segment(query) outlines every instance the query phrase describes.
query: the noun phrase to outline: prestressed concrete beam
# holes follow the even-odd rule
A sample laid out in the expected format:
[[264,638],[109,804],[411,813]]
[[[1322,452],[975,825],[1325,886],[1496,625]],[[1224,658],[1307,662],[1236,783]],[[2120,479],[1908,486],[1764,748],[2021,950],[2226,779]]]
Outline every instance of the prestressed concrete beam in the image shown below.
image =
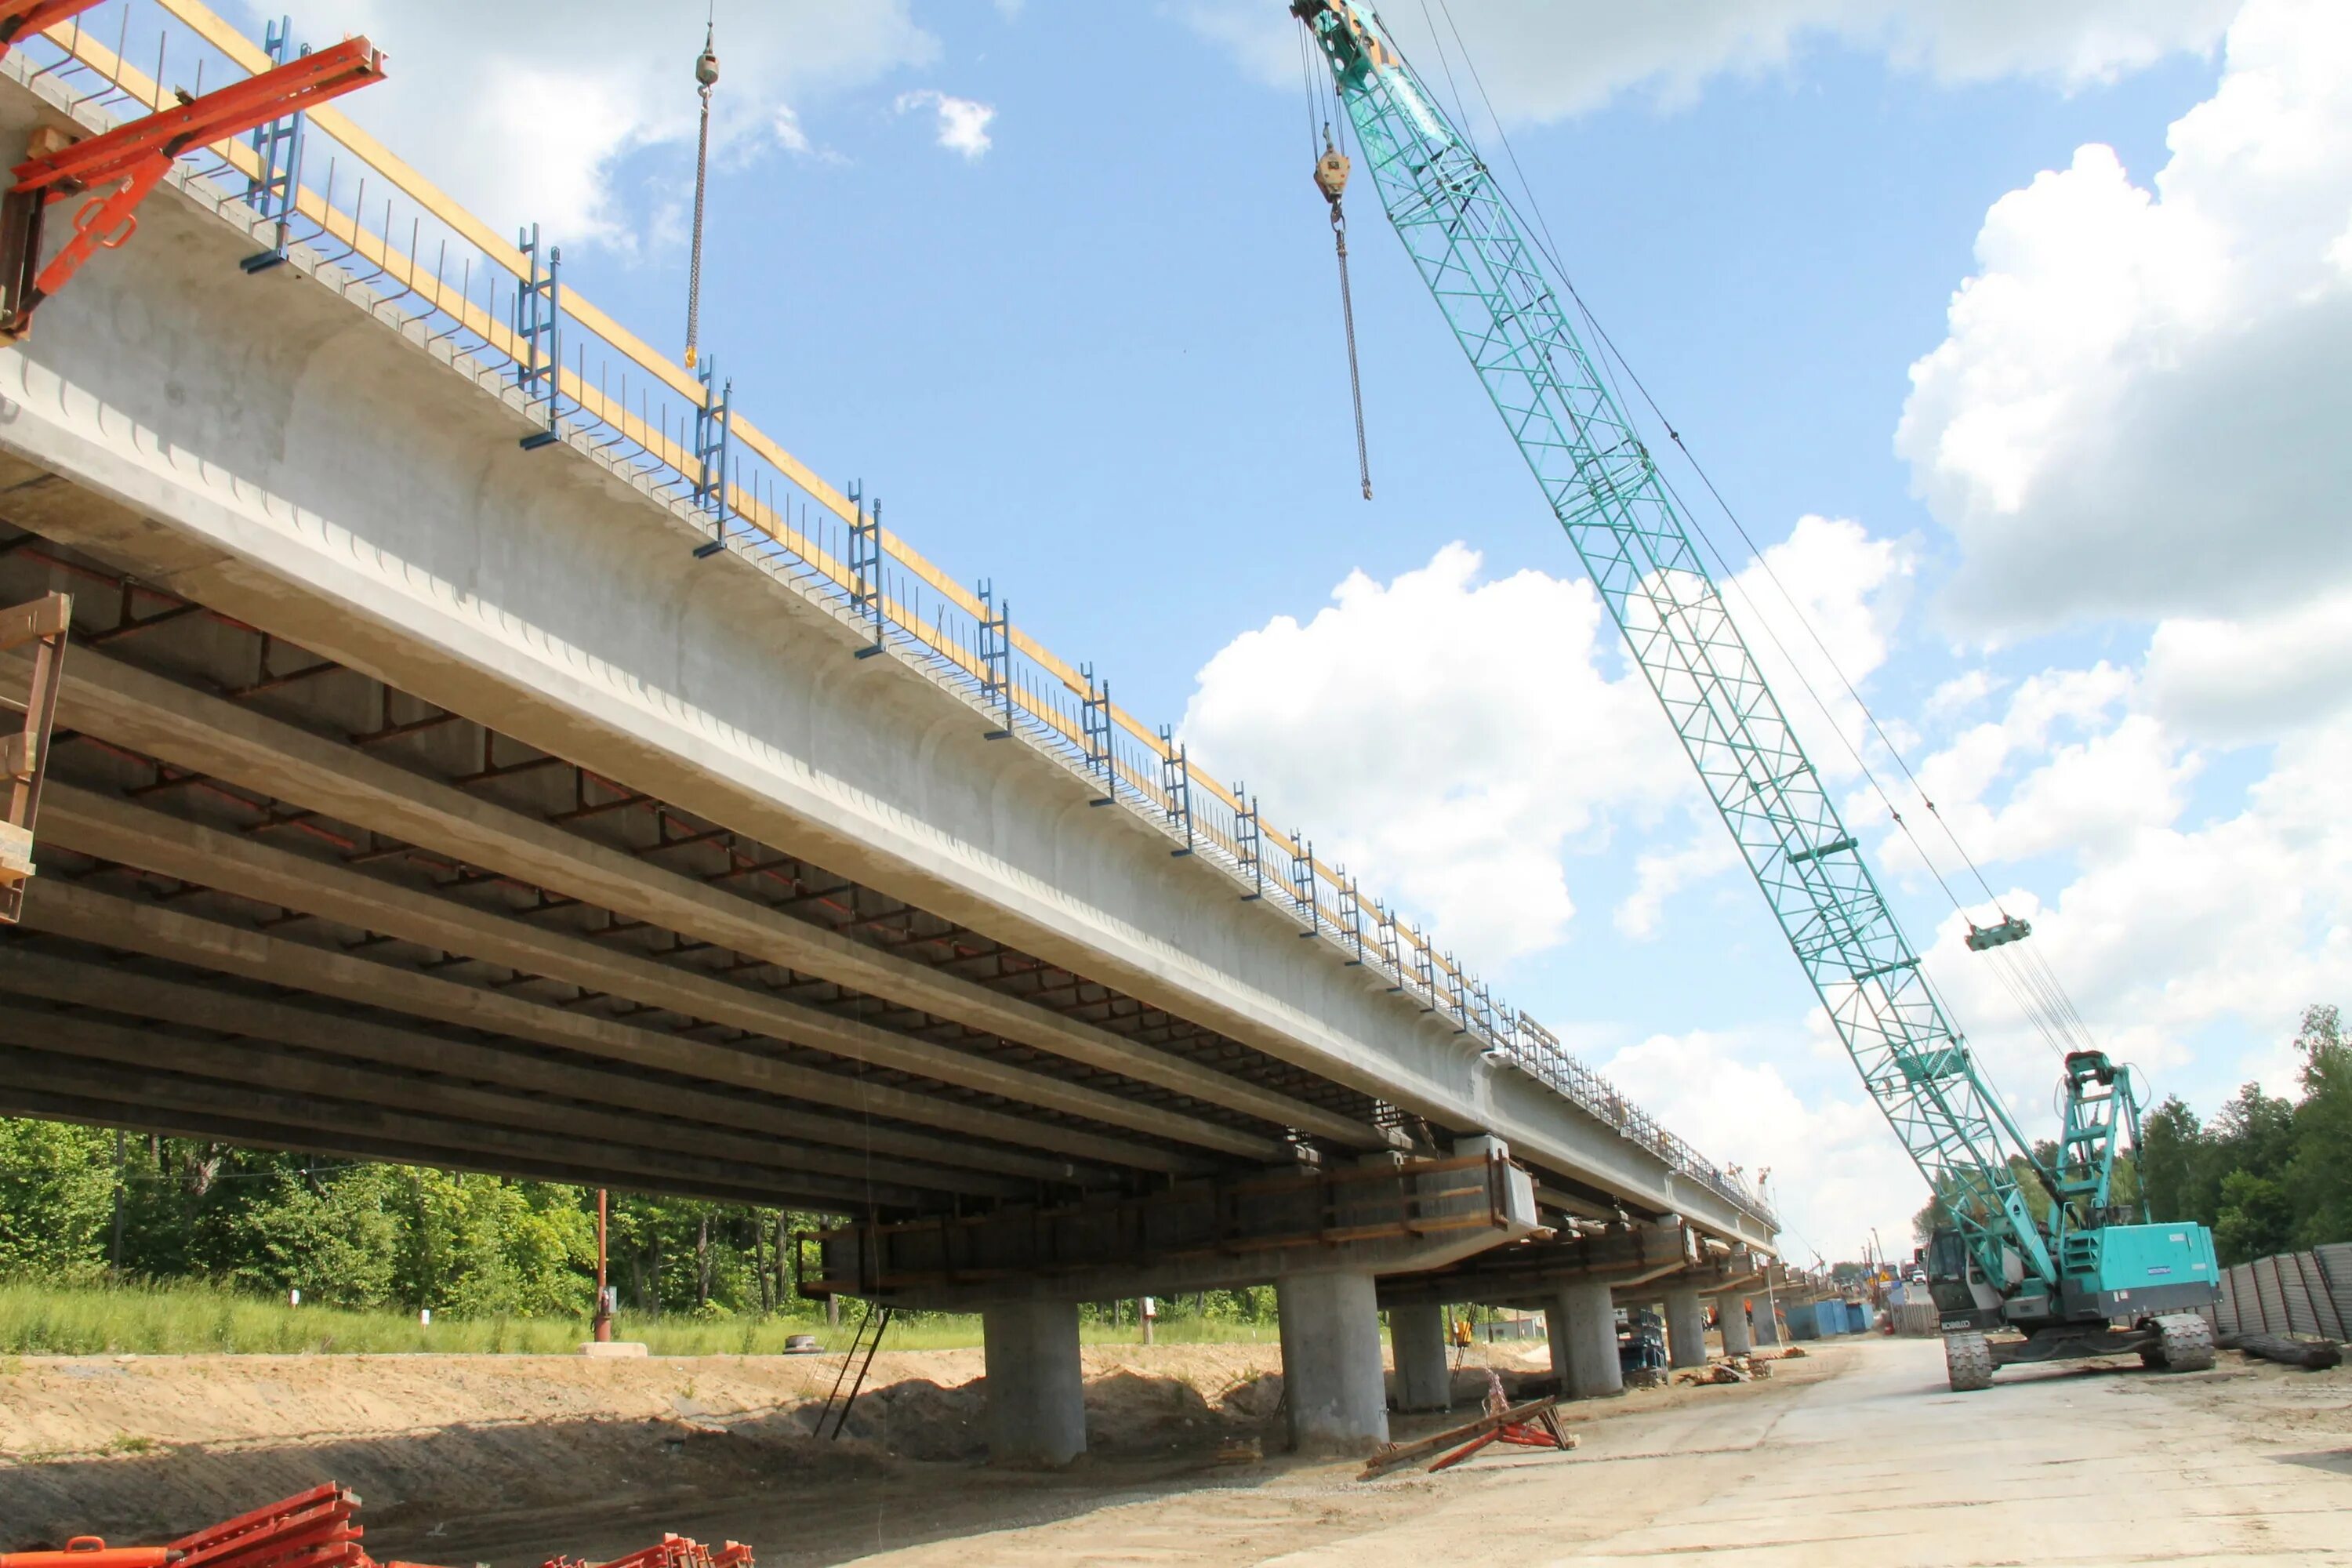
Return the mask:
[[779,916],[740,897],[243,707],[93,651],[78,648],[60,689],[59,722],[163,760],[657,926],[915,1008],[1087,1066],[1358,1148],[1402,1146],[1402,1136],[1336,1113],[798,920]]
[[1466,1156],[1312,1173],[1286,1170],[1244,1180],[1178,1184],[1163,1194],[1039,1207],[1011,1205],[960,1219],[845,1227],[823,1238],[822,1278],[803,1281],[810,1294],[850,1294],[919,1310],[969,1311],[1005,1300],[1101,1300],[1258,1285],[1297,1273],[1342,1270],[1367,1278],[1437,1268],[1532,1233],[1537,1219],[1526,1175],[1484,1139],[1465,1141]]
[[[675,1119],[652,1125],[675,1137],[680,1121],[734,1131],[709,1134],[792,1155],[810,1171],[862,1177],[876,1168],[868,1130],[853,1121],[782,1110],[732,1097],[557,1061],[499,1046],[455,1041],[409,1029],[37,952],[20,943],[0,943],[0,992],[300,1047],[346,1058]],[[972,1170],[895,1158],[885,1149],[879,1171],[887,1182],[996,1198],[1029,1195],[1035,1184]],[[764,1140],[812,1138],[832,1148],[812,1148]],[[756,1160],[790,1166],[793,1159]]]
[[[462,1026],[532,1040],[593,1057],[867,1115],[911,1122],[1096,1162],[1171,1173],[1195,1170],[1198,1163],[1160,1149],[1051,1125],[778,1059],[762,1052],[688,1038],[380,963],[41,876],[29,884],[23,923],[58,935]],[[937,1160],[960,1148],[967,1163],[1054,1182],[1078,1182],[1087,1173],[1078,1165],[1014,1150],[971,1146],[885,1127],[871,1129],[872,1146]],[[810,1123],[805,1136],[832,1122]]]
[[734,1201],[772,1205],[797,1200],[830,1213],[853,1213],[864,1207],[864,1193],[849,1184],[798,1177],[769,1183],[742,1166],[685,1153],[656,1153],[595,1142],[419,1115],[362,1101],[329,1102],[268,1089],[87,1061],[51,1052],[0,1044],[0,1079],[37,1089],[281,1128],[352,1133],[371,1140],[385,1158],[414,1164],[463,1164],[469,1168],[503,1173],[508,1160],[578,1170],[598,1184],[619,1184],[632,1179],[656,1186],[672,1177],[732,1194]]
[[345,1063],[320,1061],[278,1046],[161,1035],[89,1018],[0,1005],[0,1043],[140,1069],[162,1068],[182,1074],[331,1100],[356,1101],[446,1120],[515,1128],[642,1152],[666,1152],[689,1147],[697,1156],[740,1164],[747,1179],[776,1180],[773,1171],[793,1172],[821,1186],[824,1178],[846,1178],[830,1187],[837,1201],[862,1188],[870,1201],[896,1208],[923,1207],[940,1193],[962,1190],[938,1179],[909,1182],[904,1166],[879,1181],[854,1154],[503,1091]]
[[1698,1262],[1701,1249],[1698,1234],[1671,1220],[1580,1237],[1535,1237],[1465,1258],[1447,1269],[1381,1279],[1381,1304],[1387,1308],[1426,1302],[1463,1302],[1545,1309],[1563,1289],[1594,1286],[1606,1289],[1637,1286],[1677,1273]]
[[1286,1142],[1154,1107],[834,1015],[704,973],[518,921],[54,780],[44,790],[40,835],[60,847],[373,931],[862,1061],[1235,1156],[1267,1162],[1292,1157]]
[[[272,1151],[396,1163],[415,1163],[411,1146],[341,1131],[294,1126],[116,1100],[101,1095],[63,1093],[0,1079],[0,1114],[81,1123],[165,1136],[214,1141]],[[444,1151],[430,1163],[434,1167],[586,1186],[605,1186],[734,1204],[780,1205],[824,1212],[832,1201],[793,1193],[760,1193],[680,1177],[614,1182],[608,1172],[570,1163],[506,1156],[489,1160],[470,1150]]]

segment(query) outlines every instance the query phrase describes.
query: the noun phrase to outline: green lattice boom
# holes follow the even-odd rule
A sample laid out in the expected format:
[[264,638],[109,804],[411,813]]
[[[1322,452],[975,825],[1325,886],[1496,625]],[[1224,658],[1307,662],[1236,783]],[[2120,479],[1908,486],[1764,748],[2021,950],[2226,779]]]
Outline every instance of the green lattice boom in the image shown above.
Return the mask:
[[2015,1247],[2030,1277],[2054,1286],[2057,1274],[2006,1154],[2031,1150],[1927,986],[1914,952],[1726,605],[1638,433],[1604,384],[1495,179],[1403,59],[1375,15],[1343,0],[1297,0],[1292,7],[1320,45],[1388,216],[1469,358],[1665,711],[1873,1096],[1965,1237],[1988,1279],[2004,1278],[2003,1247]]

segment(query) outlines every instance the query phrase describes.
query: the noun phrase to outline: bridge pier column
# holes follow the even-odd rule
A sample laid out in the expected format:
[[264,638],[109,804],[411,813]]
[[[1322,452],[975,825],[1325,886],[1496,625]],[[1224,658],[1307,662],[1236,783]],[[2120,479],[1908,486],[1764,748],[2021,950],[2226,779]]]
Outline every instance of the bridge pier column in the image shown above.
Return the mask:
[[1392,1307],[1390,1311],[1390,1335],[1396,1374],[1396,1406],[1401,1411],[1442,1411],[1450,1407],[1451,1381],[1445,1337],[1445,1309],[1438,1304]]
[[982,1311],[987,1434],[992,1465],[1020,1468],[1057,1468],[1067,1464],[1087,1449],[1077,1305],[1070,1300],[1022,1300],[987,1305]]
[[1706,1365],[1708,1358],[1706,1338],[1704,1306],[1697,1289],[1676,1288],[1666,1291],[1664,1300],[1668,1343],[1669,1367],[1675,1370]]
[[1717,1298],[1717,1313],[1724,1354],[1727,1356],[1746,1355],[1751,1352],[1752,1344],[1748,1310],[1742,1292],[1731,1292]]
[[1611,1288],[1606,1282],[1581,1282],[1562,1286],[1547,1311],[1553,1367],[1562,1398],[1581,1399],[1616,1394],[1623,1389]]
[[1292,1448],[1303,1453],[1368,1454],[1388,1442],[1385,1380],[1374,1276],[1369,1273],[1319,1272],[1284,1275],[1276,1284],[1286,1411]]
[[1780,1342],[1779,1326],[1774,1310],[1773,1297],[1768,1295],[1754,1297],[1751,1315],[1753,1342],[1759,1347],[1776,1345]]

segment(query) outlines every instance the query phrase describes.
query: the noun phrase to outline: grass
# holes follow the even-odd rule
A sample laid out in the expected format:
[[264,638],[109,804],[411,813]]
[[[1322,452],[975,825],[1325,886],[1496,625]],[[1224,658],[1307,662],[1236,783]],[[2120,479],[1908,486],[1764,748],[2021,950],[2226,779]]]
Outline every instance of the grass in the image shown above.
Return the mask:
[[[0,1281],[0,1358],[41,1355],[257,1353],[447,1353],[569,1354],[589,1335],[580,1320],[497,1318],[418,1321],[414,1314],[299,1307],[194,1282],[76,1287]],[[643,1342],[657,1356],[777,1354],[792,1333],[814,1333],[829,1349],[846,1348],[860,1309],[850,1307],[839,1330],[828,1329],[822,1317],[750,1317],[714,1321],[682,1317],[616,1318],[614,1338]],[[979,1318],[925,1313],[896,1320],[887,1347],[897,1350],[972,1348],[982,1343]],[[1191,1318],[1160,1320],[1154,1337],[1160,1343],[1251,1342],[1276,1339],[1274,1326]],[[1136,1327],[1087,1322],[1081,1336],[1088,1344],[1135,1344],[1140,1336]],[[16,1369],[1,1358],[0,1373]]]

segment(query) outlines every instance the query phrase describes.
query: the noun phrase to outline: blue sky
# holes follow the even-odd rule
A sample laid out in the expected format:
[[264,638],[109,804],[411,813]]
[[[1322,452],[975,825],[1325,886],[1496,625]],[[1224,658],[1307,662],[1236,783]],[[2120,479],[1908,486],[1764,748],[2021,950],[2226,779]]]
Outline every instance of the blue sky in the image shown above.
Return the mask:
[[[2336,696],[2352,674],[2336,419],[2348,398],[2320,372],[2352,311],[2352,28],[2323,0],[2098,0],[2056,8],[1861,0],[1706,0],[1673,24],[1601,5],[1451,0],[1577,283],[1809,609],[2011,907],[2031,911],[2094,1031],[2209,1112],[2247,1075],[2287,1087],[2283,1043],[2306,1002],[2352,999],[2352,816],[2329,789],[2352,749]],[[719,89],[702,334],[750,416],[822,473],[886,498],[891,524],[955,575],[992,578],[1022,625],[1069,658],[1094,660],[1136,712],[1183,721],[1194,754],[1258,784],[1272,816],[1304,825],[1702,1149],[1775,1173],[1803,1249],[1849,1255],[1874,1224],[1893,1242],[1918,1199],[1752,889],[1735,869],[1583,590],[1574,559],[1360,179],[1349,209],[1376,501],[1357,498],[1332,258],[1278,3],[721,5]],[[308,26],[366,30],[393,56],[394,79],[349,108],[501,227],[536,219],[565,246],[567,282],[659,345],[682,339],[698,17],[589,2],[488,40],[451,1],[321,0]],[[1949,905],[1898,847],[1885,862],[1906,920],[2020,1110],[2039,1115],[2056,1066],[1958,937]],[[1719,515],[1700,514],[1741,571],[1749,562]],[[1419,0],[1388,7],[1412,47]]]

